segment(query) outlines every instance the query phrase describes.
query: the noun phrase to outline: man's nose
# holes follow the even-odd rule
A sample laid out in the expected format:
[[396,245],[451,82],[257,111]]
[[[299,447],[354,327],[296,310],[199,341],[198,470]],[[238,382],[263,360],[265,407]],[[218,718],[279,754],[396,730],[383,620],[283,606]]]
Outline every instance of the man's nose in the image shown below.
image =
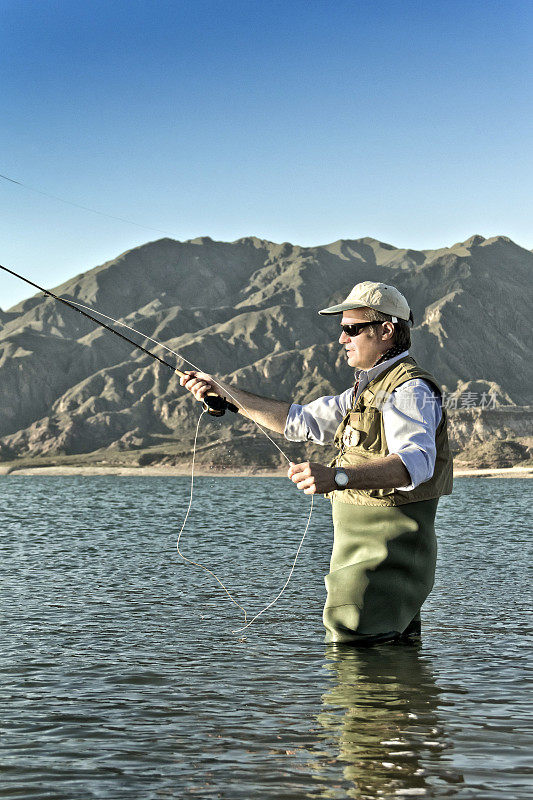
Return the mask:
[[341,334],[339,338],[339,342],[340,344],[344,344],[349,341],[350,341],[350,337],[343,331],[341,331]]

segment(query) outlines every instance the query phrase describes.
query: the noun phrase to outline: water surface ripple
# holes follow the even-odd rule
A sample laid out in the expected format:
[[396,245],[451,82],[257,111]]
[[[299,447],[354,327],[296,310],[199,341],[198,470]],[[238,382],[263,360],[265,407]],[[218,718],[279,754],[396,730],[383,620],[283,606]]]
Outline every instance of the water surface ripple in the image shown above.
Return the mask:
[[[530,796],[531,702],[527,694],[527,680],[530,535],[530,481],[461,479],[452,496],[441,501],[438,520],[439,566],[436,586],[424,609],[422,645],[389,645],[367,650],[323,645],[321,611],[332,536],[329,503],[319,498],[294,577],[281,600],[242,636],[230,633],[243,619],[209,575],[180,561],[174,543],[188,503],[187,478],[134,477],[19,477],[2,479],[3,511],[2,555],[1,742],[1,798],[144,798],[357,798],[446,797],[487,800]],[[307,518],[310,501],[282,479],[197,478],[192,512],[182,540],[183,553],[211,567],[252,615],[277,594],[288,573]]]

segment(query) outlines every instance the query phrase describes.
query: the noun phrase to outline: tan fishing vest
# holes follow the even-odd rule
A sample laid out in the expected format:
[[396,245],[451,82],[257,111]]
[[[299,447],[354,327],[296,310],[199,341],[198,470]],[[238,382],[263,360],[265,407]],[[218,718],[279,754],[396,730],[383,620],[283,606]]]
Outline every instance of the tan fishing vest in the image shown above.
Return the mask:
[[[418,365],[412,357],[407,356],[393,364],[368,384],[346,415],[336,431],[335,442],[340,451],[331,465],[348,468],[360,465],[369,460],[389,455],[383,422],[382,409],[385,402],[396,388],[407,381],[414,379],[423,379],[441,396],[442,392],[433,376]],[[436,461],[433,477],[408,492],[395,489],[349,489],[331,492],[328,497],[347,503],[362,505],[394,506],[436,498],[452,492],[452,459],[448,444],[446,411],[442,408],[442,418],[436,430]]]

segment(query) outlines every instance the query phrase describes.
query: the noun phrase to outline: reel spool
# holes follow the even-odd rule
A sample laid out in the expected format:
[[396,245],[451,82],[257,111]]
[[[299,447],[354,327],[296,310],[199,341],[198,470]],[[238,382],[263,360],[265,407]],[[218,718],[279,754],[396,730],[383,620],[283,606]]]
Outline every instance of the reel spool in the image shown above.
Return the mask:
[[203,407],[210,415],[218,417],[223,416],[226,410],[232,411],[234,413],[238,412],[238,407],[219,395],[214,393],[212,394],[207,394],[204,398],[203,403]]

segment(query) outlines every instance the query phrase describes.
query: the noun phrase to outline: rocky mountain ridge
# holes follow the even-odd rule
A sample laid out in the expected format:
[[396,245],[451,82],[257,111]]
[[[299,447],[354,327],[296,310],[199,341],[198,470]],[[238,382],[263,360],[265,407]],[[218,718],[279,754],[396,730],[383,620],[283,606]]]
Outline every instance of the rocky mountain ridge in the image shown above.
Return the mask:
[[[69,280],[52,290],[57,294],[121,320],[144,334],[133,338],[162,356],[164,351],[144,338],[150,336],[205,370],[260,394],[300,402],[344,390],[354,379],[337,342],[338,318],[319,317],[316,310],[342,299],[356,282],[369,279],[390,282],[406,295],[414,312],[413,354],[441,380],[451,407],[453,448],[475,460],[474,450],[489,442],[516,442],[515,455],[528,458],[532,372],[529,313],[531,307],[533,254],[503,236],[473,236],[450,247],[421,251],[402,249],[370,238],[343,240],[319,247],[303,247],[248,237],[227,244],[204,237],[183,242],[163,239],[141,246]],[[172,372],[49,297],[39,293],[0,314],[0,458],[9,459],[41,455],[136,451],[146,459],[152,453],[163,459],[171,452],[189,452],[199,407],[181,388]],[[205,426],[199,441],[208,459],[276,465],[277,452],[251,423],[232,416]],[[326,455],[310,445],[294,446],[300,455]],[[513,409],[511,417],[494,422],[502,405]],[[180,369],[188,366],[167,352]]]

